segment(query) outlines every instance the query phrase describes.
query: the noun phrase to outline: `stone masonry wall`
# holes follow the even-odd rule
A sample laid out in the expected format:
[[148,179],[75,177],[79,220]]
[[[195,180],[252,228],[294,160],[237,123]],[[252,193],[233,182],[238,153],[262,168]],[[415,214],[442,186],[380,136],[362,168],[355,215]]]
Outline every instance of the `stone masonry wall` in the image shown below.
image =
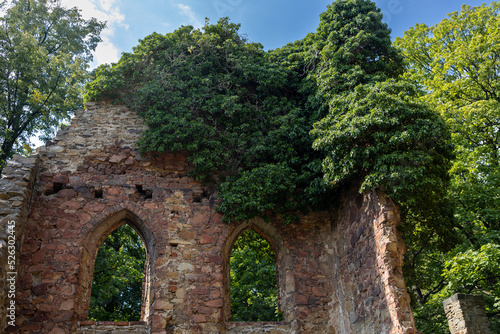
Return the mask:
[[482,296],[461,294],[455,294],[443,302],[451,334],[490,334],[491,332],[487,317],[483,299]]
[[[215,209],[217,203],[214,190],[195,181],[188,176],[190,167],[184,152],[141,156],[134,144],[144,129],[142,121],[124,106],[90,103],[85,111],[78,111],[70,126],[63,129],[53,141],[39,151],[41,161],[18,266],[16,327],[7,328],[9,332],[28,333],[164,333],[328,333],[414,333],[413,320],[401,273],[403,246],[395,228],[399,222],[396,210],[383,194],[372,192],[364,195],[345,193],[339,209],[308,214],[295,223],[287,225],[278,220],[268,223],[258,218],[237,224],[224,225]],[[123,224],[130,224],[143,239],[147,252],[141,323],[123,325],[87,322],[94,260],[100,245],[111,232]],[[229,281],[229,257],[234,243],[242,232],[253,228],[269,242],[276,255],[279,306],[285,318],[281,323],[231,323]]]
[[146,334],[149,332],[147,324],[143,322],[120,322],[102,321],[98,322],[92,321],[83,321],[79,323],[79,333],[84,334],[106,334],[110,333],[131,334]]
[[415,333],[414,321],[410,306],[410,299],[406,291],[406,287],[402,271],[403,257],[405,246],[397,230],[400,220],[395,205],[381,192],[375,191],[362,195],[353,191],[344,196],[345,200],[344,208],[340,212],[340,216],[334,235],[335,254],[334,285],[335,297],[332,301],[332,307],[330,317],[331,323],[334,328],[343,328],[336,333],[355,333],[359,334],[380,333]]
[[4,169],[2,177],[0,180],[0,301],[1,305],[0,310],[0,329],[4,328],[15,321],[15,316],[12,311],[15,311],[14,298],[19,261],[19,256],[25,233],[25,224],[30,208],[32,194],[32,190],[37,175],[39,164],[39,156],[27,158],[15,155],[8,163]]

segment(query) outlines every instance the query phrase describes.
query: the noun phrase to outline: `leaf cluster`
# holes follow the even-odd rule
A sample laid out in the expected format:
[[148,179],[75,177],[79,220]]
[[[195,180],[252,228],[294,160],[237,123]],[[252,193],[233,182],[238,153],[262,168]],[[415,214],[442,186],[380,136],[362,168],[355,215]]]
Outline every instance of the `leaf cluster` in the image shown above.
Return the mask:
[[[367,0],[339,0],[333,2],[322,15],[318,29],[301,40],[277,50],[263,52],[261,44],[249,43],[239,34],[239,25],[231,23],[226,17],[215,24],[207,23],[201,31],[187,26],[165,35],[153,34],[141,41],[132,54],[124,54],[119,63],[99,68],[95,74],[95,80],[87,86],[87,99],[116,98],[135,108],[150,126],[139,143],[143,151],[170,152],[187,151],[193,167],[191,175],[200,180],[216,184],[221,202],[219,207],[226,221],[247,219],[256,215],[281,214],[288,220],[300,210],[323,206],[328,189],[358,180],[365,180],[360,191],[381,186],[410,210],[439,197],[446,185],[449,151],[444,123],[427,106],[417,101],[420,92],[409,84],[396,81],[403,68],[402,58],[391,45],[390,33],[374,3]],[[316,151],[311,149],[314,137]],[[426,213],[421,209],[415,215]]]
[[353,89],[358,85],[374,82],[396,77],[402,73],[402,59],[398,52],[392,46],[390,38],[390,30],[382,20],[381,12],[372,1],[362,0],[350,0],[346,1],[334,1],[321,16],[321,20],[315,36],[315,48],[318,52],[320,63],[315,74],[318,78],[319,91],[329,99],[338,94],[342,94]]
[[427,106],[419,100],[414,86],[406,82],[398,82],[393,79],[372,85],[360,85],[351,93],[345,96],[338,96],[331,101],[332,112],[315,125],[313,133],[317,138],[313,147],[326,151],[326,157],[323,163],[326,180],[331,183],[338,183],[356,176],[364,176],[361,190],[367,190],[382,186],[397,200],[406,202],[414,199],[415,195],[421,192],[429,196],[434,191],[445,189],[447,172],[449,168],[450,148],[446,143],[447,130],[442,119]]

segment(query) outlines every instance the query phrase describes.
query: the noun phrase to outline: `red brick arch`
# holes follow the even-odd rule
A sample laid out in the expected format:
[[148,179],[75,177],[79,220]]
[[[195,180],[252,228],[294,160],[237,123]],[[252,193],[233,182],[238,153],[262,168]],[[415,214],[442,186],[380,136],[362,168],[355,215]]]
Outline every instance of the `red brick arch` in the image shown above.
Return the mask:
[[76,319],[81,320],[87,319],[90,300],[93,273],[95,260],[98,250],[106,238],[116,229],[125,224],[130,225],[140,236],[146,248],[146,258],[141,315],[141,320],[147,321],[151,311],[152,299],[152,294],[151,277],[153,277],[154,262],[157,255],[153,234],[140,217],[129,208],[117,207],[115,212],[105,217],[96,217],[93,228],[91,228],[84,238],[81,258],[80,262],[79,285],[78,283],[75,311]]

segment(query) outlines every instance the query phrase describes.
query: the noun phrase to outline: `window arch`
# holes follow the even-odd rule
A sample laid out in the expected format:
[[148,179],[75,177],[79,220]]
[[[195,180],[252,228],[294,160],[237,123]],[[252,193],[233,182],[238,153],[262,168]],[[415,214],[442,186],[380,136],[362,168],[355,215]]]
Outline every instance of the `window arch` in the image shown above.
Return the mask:
[[90,320],[105,321],[113,320],[118,321],[139,321],[141,317],[142,293],[144,278],[145,252],[144,244],[139,236],[129,224],[125,223],[110,234],[100,246],[95,260],[88,316]]
[[76,320],[87,320],[91,293],[92,280],[94,269],[95,260],[100,247],[109,235],[121,226],[126,224],[133,228],[141,238],[146,250],[146,257],[144,269],[144,282],[142,292],[141,315],[141,320],[146,321],[150,312],[152,302],[151,281],[154,260],[156,256],[154,246],[154,239],[151,232],[139,217],[127,209],[123,209],[118,212],[104,219],[88,232],[84,240],[83,245],[80,272],[78,290],[76,300]]
[[276,288],[277,292],[276,297],[279,311],[283,314],[283,320],[281,317],[273,319],[272,321],[285,320],[291,319],[293,311],[292,304],[293,293],[295,287],[291,267],[291,258],[288,250],[284,244],[280,234],[272,224],[264,222],[262,219],[257,218],[250,221],[239,224],[233,231],[227,239],[223,250],[224,266],[224,292],[223,296],[224,300],[223,313],[225,321],[241,321],[238,319],[233,319],[231,315],[231,254],[239,238],[247,232],[255,233],[268,244],[274,256],[276,267]]
[[282,321],[282,315],[279,311],[277,300],[277,290],[276,261],[274,252],[267,241],[263,238],[252,228],[248,228],[239,236],[232,248],[230,259],[230,279],[231,321],[238,321],[250,322],[261,321]]

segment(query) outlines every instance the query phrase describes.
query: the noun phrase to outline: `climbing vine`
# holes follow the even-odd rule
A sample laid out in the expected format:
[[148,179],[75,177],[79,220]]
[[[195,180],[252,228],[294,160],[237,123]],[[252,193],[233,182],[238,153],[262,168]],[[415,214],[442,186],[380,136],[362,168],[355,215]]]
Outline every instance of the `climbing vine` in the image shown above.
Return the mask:
[[[445,142],[447,134],[440,119],[428,108],[415,102],[418,91],[408,83],[398,83],[399,74],[403,72],[402,59],[392,46],[387,26],[383,23],[381,13],[370,0],[340,0],[332,3],[322,15],[317,32],[277,50],[265,52],[259,43],[250,43],[238,33],[240,26],[225,18],[212,25],[209,21],[200,31],[186,25],[167,35],[153,34],[140,41],[131,54],[124,54],[116,65],[99,67],[87,87],[87,100],[113,99],[131,106],[144,118],[148,128],[138,144],[142,152],[166,152],[187,151],[192,165],[191,176],[201,181],[214,184],[218,188],[219,206],[225,221],[239,221],[259,215],[265,218],[278,214],[288,221],[295,219],[297,214],[333,203],[332,188],[365,180],[363,188],[383,187],[391,194],[403,194],[402,190],[417,180],[429,190],[445,186],[448,154]],[[412,204],[411,194],[400,200]],[[372,103],[363,95],[377,97]],[[443,163],[441,168],[433,168],[436,162]],[[398,122],[403,122],[405,127],[399,128]]]

